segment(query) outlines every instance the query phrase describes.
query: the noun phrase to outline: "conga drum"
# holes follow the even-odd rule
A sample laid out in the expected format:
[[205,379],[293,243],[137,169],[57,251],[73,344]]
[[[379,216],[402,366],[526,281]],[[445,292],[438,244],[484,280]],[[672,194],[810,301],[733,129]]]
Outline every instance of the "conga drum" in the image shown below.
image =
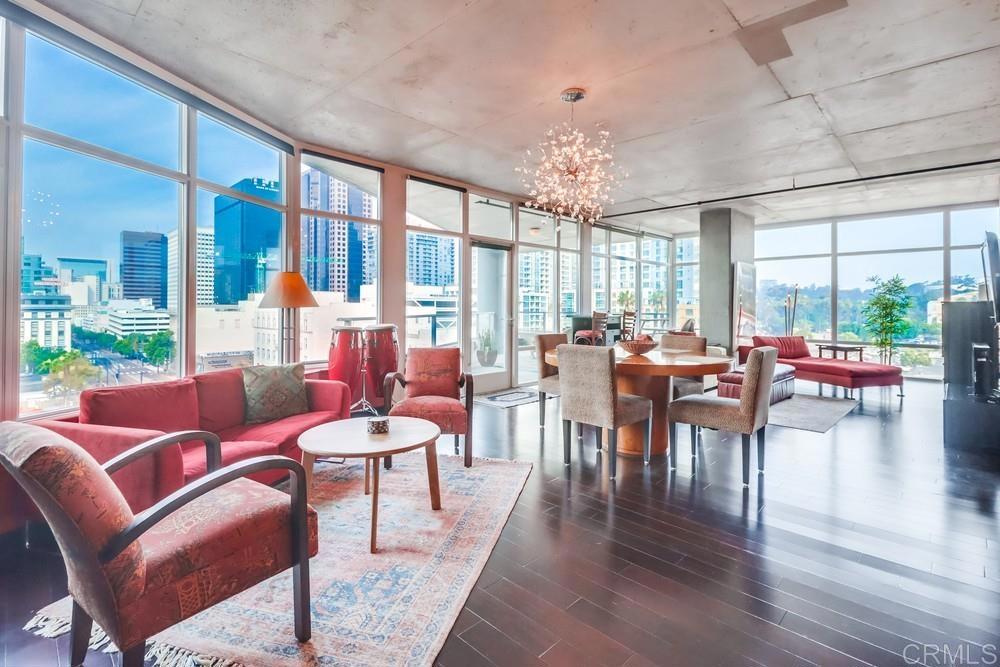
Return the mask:
[[328,376],[330,380],[338,380],[347,384],[351,391],[351,405],[362,399],[362,376],[363,354],[363,329],[359,327],[334,327],[329,355],[329,363]]
[[384,406],[384,387],[383,382],[387,373],[398,371],[398,357],[399,351],[396,325],[392,324],[368,325],[364,330],[366,352],[364,362],[365,372],[366,394],[370,403],[376,407]]

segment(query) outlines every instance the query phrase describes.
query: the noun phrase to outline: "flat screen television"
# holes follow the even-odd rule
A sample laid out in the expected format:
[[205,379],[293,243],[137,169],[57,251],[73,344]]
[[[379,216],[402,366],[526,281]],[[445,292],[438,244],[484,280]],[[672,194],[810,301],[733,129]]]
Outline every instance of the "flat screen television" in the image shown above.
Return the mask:
[[987,299],[991,302],[993,311],[995,324],[1000,324],[1000,301],[998,301],[998,292],[1000,292],[1000,242],[996,233],[987,231],[985,241],[982,247],[982,257],[987,295]]

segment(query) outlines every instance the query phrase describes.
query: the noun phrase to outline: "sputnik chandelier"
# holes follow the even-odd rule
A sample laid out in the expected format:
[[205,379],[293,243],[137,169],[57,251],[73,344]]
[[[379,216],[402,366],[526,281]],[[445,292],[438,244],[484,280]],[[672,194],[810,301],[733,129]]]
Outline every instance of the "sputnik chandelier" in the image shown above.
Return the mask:
[[573,125],[573,111],[575,103],[585,98],[585,90],[578,88],[569,88],[561,93],[560,99],[571,104],[571,117],[569,122],[564,122],[548,129],[535,151],[527,150],[521,167],[515,169],[521,175],[522,183],[531,198],[525,205],[564,217],[592,223],[600,219],[605,205],[613,203],[612,192],[627,176],[614,162],[614,146],[607,130],[599,129],[595,138],[589,137]]

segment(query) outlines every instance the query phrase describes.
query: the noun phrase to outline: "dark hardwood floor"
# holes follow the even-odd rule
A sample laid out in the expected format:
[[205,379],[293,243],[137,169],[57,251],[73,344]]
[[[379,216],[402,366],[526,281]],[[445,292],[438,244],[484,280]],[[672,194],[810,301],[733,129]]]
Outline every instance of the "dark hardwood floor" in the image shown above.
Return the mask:
[[[769,427],[766,471],[746,493],[740,483],[740,437],[707,431],[692,461],[686,429],[680,429],[679,470],[670,474],[662,457],[645,468],[635,459],[620,460],[618,481],[606,480],[606,459],[595,450],[592,430],[574,446],[572,466],[563,467],[557,401],[549,401],[545,433],[537,427],[537,403],[506,410],[477,406],[476,455],[530,460],[536,465],[496,548],[437,660],[446,667],[529,665],[721,665],[1000,665],[1000,528],[996,503],[1000,466],[996,461],[944,451],[941,439],[941,385],[909,381],[902,409],[894,391],[867,389],[865,404],[825,434]],[[33,611],[65,593],[64,575],[57,555],[5,553],[0,580],[0,667],[67,665],[68,639],[40,640],[19,629]],[[118,665],[116,657],[91,652],[86,665]],[[815,392],[814,384],[799,382],[800,392]]]

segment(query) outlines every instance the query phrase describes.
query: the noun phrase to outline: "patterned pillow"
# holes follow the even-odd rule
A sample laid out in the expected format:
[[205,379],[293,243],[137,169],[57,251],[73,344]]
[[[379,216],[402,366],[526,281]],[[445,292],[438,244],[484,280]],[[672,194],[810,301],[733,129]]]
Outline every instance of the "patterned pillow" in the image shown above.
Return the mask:
[[262,423],[309,411],[305,378],[304,364],[300,364],[279,366],[255,366],[242,369],[246,404],[245,423]]

